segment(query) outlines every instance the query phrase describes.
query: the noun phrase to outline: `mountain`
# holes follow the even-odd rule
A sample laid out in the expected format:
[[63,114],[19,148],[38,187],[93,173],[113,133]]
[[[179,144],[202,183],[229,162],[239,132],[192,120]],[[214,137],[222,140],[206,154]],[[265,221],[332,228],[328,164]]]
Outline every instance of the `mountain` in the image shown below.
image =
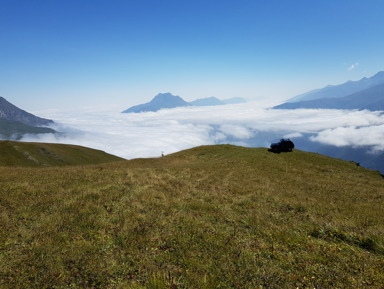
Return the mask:
[[215,97],[210,97],[208,98],[198,99],[189,103],[194,106],[213,106],[222,105],[233,104],[244,103],[247,102],[243,99],[239,97],[236,97],[228,99],[221,100]]
[[362,110],[366,109],[371,110],[384,110],[384,83],[377,85],[366,89],[343,97],[333,98],[326,98],[295,102],[295,103],[288,102],[277,106],[273,108],[280,109],[291,109],[304,108],[327,109],[357,109]]
[[149,102],[144,104],[133,106],[126,110],[122,111],[122,113],[133,113],[146,112],[150,111],[154,112],[164,108],[172,108],[190,106],[213,106],[229,104],[243,103],[246,101],[240,97],[236,97],[224,100],[220,100],[215,97],[204,98],[189,102],[184,101],[181,97],[172,95],[171,93],[160,93],[153,99]]
[[224,102],[220,100],[215,97],[208,97],[210,98],[206,98],[198,99],[194,101],[188,103],[194,106],[210,106],[225,105],[225,103]]
[[198,147],[158,158],[129,160],[97,165],[45,168],[0,167],[0,204],[1,288],[331,288],[384,288],[384,204],[383,179],[379,173],[359,167],[355,163],[297,150],[290,153],[273,154],[265,148],[247,148],[228,145]]
[[106,153],[102,151],[74,145],[40,143],[17,142],[10,141],[0,141],[0,166],[15,167],[36,167],[59,166],[98,164],[123,160],[123,159]]
[[337,98],[342,97],[359,92],[371,87],[384,83],[384,71],[382,71],[369,78],[365,77],[358,81],[349,81],[345,83],[338,85],[329,85],[321,89],[316,89],[300,95],[294,97],[288,100],[288,102],[292,102],[307,101],[316,99],[329,98]]
[[0,119],[0,139],[11,139],[16,140],[21,139],[23,135],[28,134],[39,134],[52,133],[56,133],[56,131],[50,128],[44,127],[37,127],[25,124],[21,122],[3,119]]
[[28,134],[56,133],[56,131],[50,128],[43,127],[55,123],[51,120],[38,117],[19,108],[9,102],[4,98],[0,96],[0,139],[9,139],[16,140],[21,139],[23,135]]
[[190,106],[190,104],[182,99],[181,97],[172,95],[171,93],[160,93],[154,97],[150,102],[130,107],[129,109],[123,111],[122,113],[135,113],[153,111],[153,112],[166,108],[172,108]]
[[362,109],[381,110],[381,103],[384,98],[384,93],[383,89],[384,81],[384,71],[382,71],[369,78],[364,78],[358,81],[349,81],[340,85],[330,85],[322,89],[317,89],[295,97],[280,105],[273,107],[279,109],[313,108],[328,108],[351,109]]
[[54,123],[53,122],[52,120],[51,120],[38,117],[19,108],[9,102],[4,98],[0,96],[0,119],[2,119],[20,122],[30,126],[46,126]]

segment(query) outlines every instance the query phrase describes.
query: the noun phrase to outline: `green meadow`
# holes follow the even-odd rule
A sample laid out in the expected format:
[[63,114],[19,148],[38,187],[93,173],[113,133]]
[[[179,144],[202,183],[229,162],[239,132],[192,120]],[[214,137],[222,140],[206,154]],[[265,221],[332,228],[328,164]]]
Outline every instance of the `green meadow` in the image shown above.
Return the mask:
[[[8,160],[0,154],[0,288],[384,288],[384,180],[379,172],[365,169],[354,163],[296,150],[291,153],[273,154],[262,148],[247,148],[225,145],[199,147],[159,158],[124,161],[107,157],[96,164],[82,158],[83,153],[71,147],[44,148],[61,161],[50,163],[40,143],[34,149],[27,146],[22,150],[39,162],[24,161],[9,147]],[[13,164],[9,159],[10,155],[16,156]],[[26,167],[33,162],[35,167]]]

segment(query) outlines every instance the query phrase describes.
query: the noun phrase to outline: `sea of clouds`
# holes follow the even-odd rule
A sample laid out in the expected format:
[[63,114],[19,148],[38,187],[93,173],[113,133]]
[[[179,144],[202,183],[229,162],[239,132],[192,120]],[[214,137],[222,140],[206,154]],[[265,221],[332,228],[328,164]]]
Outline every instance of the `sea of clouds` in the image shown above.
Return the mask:
[[229,143],[237,145],[256,147],[269,147],[270,143],[278,140],[283,137],[289,137],[293,140],[307,137],[309,142],[341,146],[369,146],[374,151],[384,151],[384,117],[383,112],[339,110],[300,109],[296,110],[281,110],[269,109],[253,102],[221,106],[201,107],[187,107],[161,110],[157,112],[152,112],[124,114],[117,110],[109,111],[86,109],[69,111],[53,110],[38,112],[39,116],[52,119],[57,123],[53,128],[62,133],[56,134],[45,134],[37,136],[27,135],[21,141],[32,141],[73,144],[99,149],[127,159],[143,157],[155,157],[202,145]]

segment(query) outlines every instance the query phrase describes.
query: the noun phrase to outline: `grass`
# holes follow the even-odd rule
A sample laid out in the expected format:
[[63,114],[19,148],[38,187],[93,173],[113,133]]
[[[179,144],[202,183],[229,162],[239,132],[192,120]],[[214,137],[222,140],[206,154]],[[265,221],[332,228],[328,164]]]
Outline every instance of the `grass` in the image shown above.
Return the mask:
[[144,159],[78,167],[24,168],[0,167],[0,288],[247,288],[382,288],[384,284],[384,216],[382,212],[384,201],[383,179],[378,172],[367,170],[352,163],[296,150],[291,153],[274,154],[262,149],[223,145],[200,147],[155,159]]
[[121,158],[108,154],[102,151],[74,145],[51,144],[47,143],[15,142],[16,141],[0,141],[0,166],[4,166],[13,167],[17,166],[24,167],[46,167],[57,166],[80,165],[97,164],[122,160]]

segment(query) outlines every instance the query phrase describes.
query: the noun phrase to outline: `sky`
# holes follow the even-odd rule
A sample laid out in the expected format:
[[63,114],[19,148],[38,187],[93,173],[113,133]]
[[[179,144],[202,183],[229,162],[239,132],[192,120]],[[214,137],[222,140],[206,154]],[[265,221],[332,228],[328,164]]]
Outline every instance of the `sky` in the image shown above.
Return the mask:
[[150,101],[157,93],[170,92],[188,101],[213,96],[221,99],[238,97],[275,105],[304,92],[331,84],[338,84],[371,76],[384,69],[384,16],[384,0],[312,0],[273,0],[269,1],[259,0],[76,0],[0,0],[0,95],[19,107],[31,112],[46,110],[70,110],[96,108],[108,108],[119,112],[131,106]]

